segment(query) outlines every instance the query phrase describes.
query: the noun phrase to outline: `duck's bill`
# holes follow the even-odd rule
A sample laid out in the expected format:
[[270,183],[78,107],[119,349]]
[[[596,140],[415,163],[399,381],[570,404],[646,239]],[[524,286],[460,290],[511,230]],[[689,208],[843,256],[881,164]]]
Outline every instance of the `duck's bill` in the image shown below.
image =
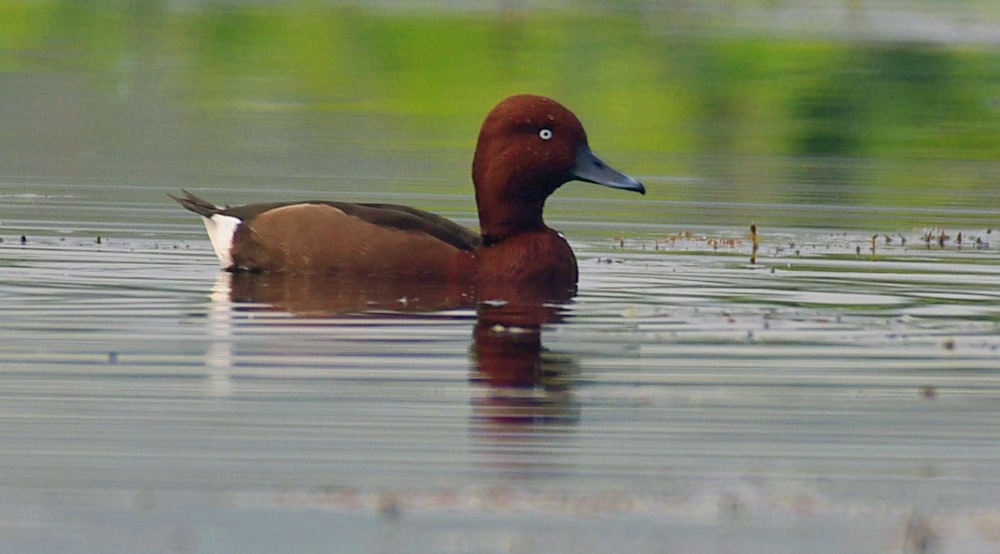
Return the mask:
[[580,146],[577,151],[574,165],[570,172],[575,179],[618,189],[633,191],[645,194],[645,188],[642,183],[635,179],[618,171],[605,163],[599,158],[586,146]]

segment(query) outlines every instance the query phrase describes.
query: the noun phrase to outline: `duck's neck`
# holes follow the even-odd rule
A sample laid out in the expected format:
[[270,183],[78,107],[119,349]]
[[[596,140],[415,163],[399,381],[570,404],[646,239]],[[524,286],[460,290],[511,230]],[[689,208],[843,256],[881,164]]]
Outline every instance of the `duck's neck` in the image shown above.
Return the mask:
[[480,228],[484,244],[489,245],[498,243],[509,237],[519,233],[539,230],[545,228],[542,216],[544,201],[530,202],[519,201],[513,202],[496,199],[491,200],[479,198],[478,202],[479,206],[488,206],[485,210],[480,207],[479,214]]
[[540,171],[533,166],[518,163],[518,153],[493,144],[481,134],[473,162],[472,174],[479,217],[481,234],[485,244],[495,244],[520,233],[546,229],[542,216],[545,200],[562,183],[544,171]]

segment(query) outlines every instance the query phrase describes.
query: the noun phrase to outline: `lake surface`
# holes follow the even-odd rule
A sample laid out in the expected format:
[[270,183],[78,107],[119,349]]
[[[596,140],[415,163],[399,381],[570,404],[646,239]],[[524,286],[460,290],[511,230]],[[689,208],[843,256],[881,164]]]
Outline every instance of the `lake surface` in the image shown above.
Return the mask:
[[[4,550],[119,552],[334,550],[380,552],[678,551],[989,552],[1000,538],[1000,403],[998,399],[1000,255],[989,230],[954,230],[944,248],[911,232],[875,240],[852,232],[761,228],[758,258],[751,265],[748,230],[721,226],[671,234],[635,233],[624,239],[574,240],[582,275],[578,296],[536,321],[501,325],[488,304],[412,312],[420,297],[369,296],[370,307],[341,306],[294,283],[261,301],[242,280],[220,271],[196,221],[127,238],[96,239],[94,233],[43,222],[25,240],[4,233],[0,362],[3,386],[0,407],[0,517]],[[47,204],[55,199],[13,199],[14,203]],[[62,200],[87,211],[86,199]]]
[[[593,2],[584,11],[545,1],[518,7],[428,2],[404,11],[380,3],[226,6],[171,3],[148,8],[37,2],[0,5],[0,550],[7,552],[1000,552],[1000,262],[998,37],[997,4],[971,1],[951,4],[829,3],[700,4],[701,8]],[[648,186],[645,198],[578,183],[559,190],[547,205],[547,222],[565,233],[578,256],[581,276],[577,294],[542,305],[492,297],[475,301],[449,290],[315,279],[235,276],[220,271],[199,221],[165,196],[184,187],[221,204],[318,197],[415,205],[476,226],[468,173],[477,128],[486,111],[504,95],[524,89],[557,96],[581,116],[596,153]]]

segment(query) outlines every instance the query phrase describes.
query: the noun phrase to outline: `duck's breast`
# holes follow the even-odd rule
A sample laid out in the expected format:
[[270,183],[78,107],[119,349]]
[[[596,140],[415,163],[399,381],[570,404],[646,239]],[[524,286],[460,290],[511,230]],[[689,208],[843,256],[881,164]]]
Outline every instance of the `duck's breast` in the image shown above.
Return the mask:
[[482,247],[476,250],[478,281],[482,283],[498,282],[529,283],[543,285],[575,285],[578,278],[577,262],[572,250],[562,235],[551,229],[545,228],[537,231],[523,232],[504,239],[497,244]]

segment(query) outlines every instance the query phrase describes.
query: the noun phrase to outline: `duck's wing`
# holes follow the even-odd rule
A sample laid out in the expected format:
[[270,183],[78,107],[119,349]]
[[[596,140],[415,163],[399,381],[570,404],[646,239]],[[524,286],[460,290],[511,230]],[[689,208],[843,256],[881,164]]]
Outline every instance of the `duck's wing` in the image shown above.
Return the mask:
[[[202,217],[216,253],[224,267],[256,270],[329,271],[350,270],[361,273],[431,273],[435,262],[447,266],[454,255],[448,252],[471,251],[482,243],[478,234],[441,216],[406,206],[385,204],[314,201],[263,203],[232,207],[219,207],[186,191],[180,196],[169,195],[184,207]],[[425,266],[418,271],[409,266]]]
[[426,233],[461,250],[471,250],[481,245],[482,240],[479,234],[442,216],[407,206],[381,203],[354,203],[318,200],[287,202],[259,203],[233,207],[219,207],[183,189],[181,196],[168,195],[186,209],[209,219],[216,215],[233,217],[242,222],[248,222],[263,213],[280,208],[298,204],[317,204],[331,206],[351,216],[372,224],[385,227]]
[[337,208],[349,215],[370,223],[385,227],[426,233],[461,250],[471,250],[481,245],[481,235],[467,228],[439,215],[407,206],[393,204],[371,203],[351,203],[324,201],[317,201],[312,203],[323,204]]

